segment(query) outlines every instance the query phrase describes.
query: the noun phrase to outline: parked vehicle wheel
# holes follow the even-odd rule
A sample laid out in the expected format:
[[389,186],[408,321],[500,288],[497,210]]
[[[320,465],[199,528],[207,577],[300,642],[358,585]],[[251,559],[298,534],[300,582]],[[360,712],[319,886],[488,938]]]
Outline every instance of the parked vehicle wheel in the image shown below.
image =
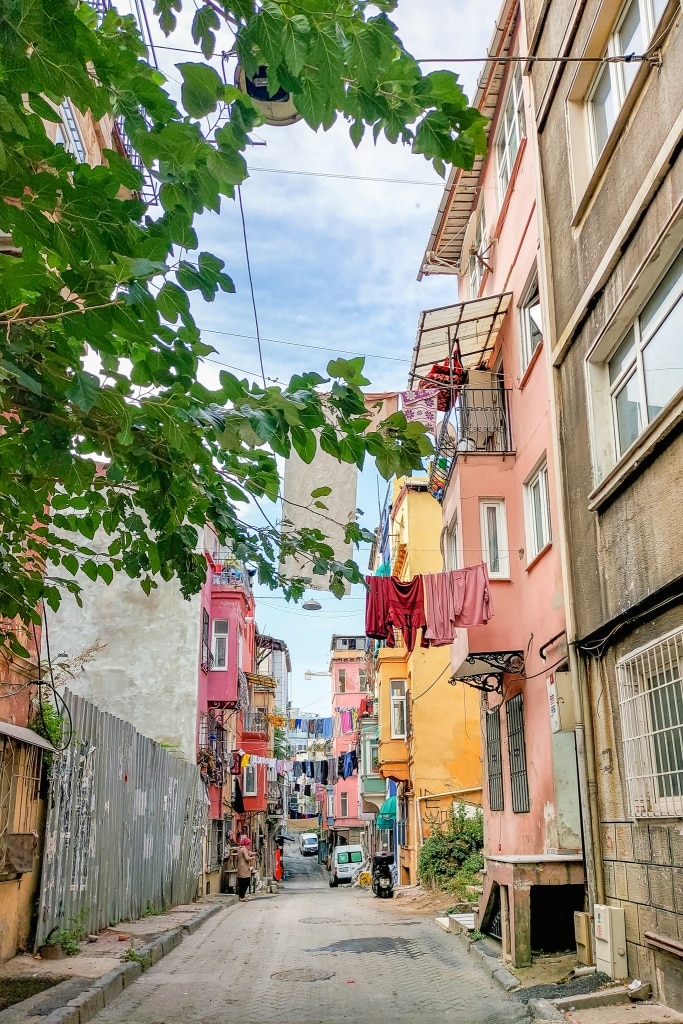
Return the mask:
[[329,881],[329,886],[333,888],[337,886],[338,882],[334,879],[332,877]]

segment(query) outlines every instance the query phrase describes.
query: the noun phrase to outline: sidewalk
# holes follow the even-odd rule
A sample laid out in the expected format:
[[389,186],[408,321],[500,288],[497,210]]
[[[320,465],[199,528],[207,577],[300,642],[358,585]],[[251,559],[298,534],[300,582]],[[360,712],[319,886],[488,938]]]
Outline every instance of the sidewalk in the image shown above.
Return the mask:
[[52,986],[0,1012],[0,1024],[85,1024],[141,975],[144,966],[155,964],[210,918],[236,903],[236,895],[215,895],[200,898],[196,903],[176,907],[167,913],[148,916],[101,931],[94,942],[83,940],[78,955],[57,960],[45,959],[29,954],[19,955],[0,966],[0,990],[13,981],[35,981],[35,986],[52,981]]

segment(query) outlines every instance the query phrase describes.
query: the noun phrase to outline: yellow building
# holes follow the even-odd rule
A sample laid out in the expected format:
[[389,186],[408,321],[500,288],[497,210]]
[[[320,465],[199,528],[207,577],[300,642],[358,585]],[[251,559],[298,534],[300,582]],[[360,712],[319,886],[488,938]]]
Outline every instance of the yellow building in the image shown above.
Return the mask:
[[[418,641],[410,654],[398,633],[396,648],[381,646],[376,653],[375,686],[378,708],[379,748],[379,771],[382,777],[397,782],[397,859],[399,884],[416,883],[419,850],[432,829],[445,822],[454,801],[481,804],[482,774],[478,692],[467,686],[450,686],[450,646],[421,648]],[[371,557],[371,569],[409,581],[417,574],[440,572],[443,568],[440,541],[442,524],[440,505],[428,494],[426,478],[402,478],[394,482],[390,504],[386,504]]]

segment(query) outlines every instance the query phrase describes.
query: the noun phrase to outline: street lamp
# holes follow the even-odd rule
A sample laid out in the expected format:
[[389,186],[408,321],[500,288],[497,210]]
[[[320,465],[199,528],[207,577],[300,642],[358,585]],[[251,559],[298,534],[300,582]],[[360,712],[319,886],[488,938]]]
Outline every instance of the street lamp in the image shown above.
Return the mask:
[[316,611],[321,609],[322,605],[314,598],[309,598],[304,602],[302,606],[303,610],[310,611]]

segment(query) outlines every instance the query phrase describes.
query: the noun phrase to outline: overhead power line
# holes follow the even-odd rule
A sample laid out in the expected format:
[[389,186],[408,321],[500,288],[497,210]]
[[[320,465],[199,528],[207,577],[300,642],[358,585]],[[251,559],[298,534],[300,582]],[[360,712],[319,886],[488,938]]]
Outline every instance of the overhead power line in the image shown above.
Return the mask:
[[263,360],[262,350],[258,317],[250,260],[246,224],[242,199],[241,186],[237,188],[244,243],[247,270],[250,289],[257,341],[259,359],[264,388],[267,386]]
[[260,341],[261,343],[275,344],[312,350],[325,351],[337,354],[341,354],[406,363],[411,361],[407,358],[399,357],[370,352],[362,352],[355,350],[349,350],[328,346],[300,343],[277,339],[207,328],[199,326],[201,333]]

